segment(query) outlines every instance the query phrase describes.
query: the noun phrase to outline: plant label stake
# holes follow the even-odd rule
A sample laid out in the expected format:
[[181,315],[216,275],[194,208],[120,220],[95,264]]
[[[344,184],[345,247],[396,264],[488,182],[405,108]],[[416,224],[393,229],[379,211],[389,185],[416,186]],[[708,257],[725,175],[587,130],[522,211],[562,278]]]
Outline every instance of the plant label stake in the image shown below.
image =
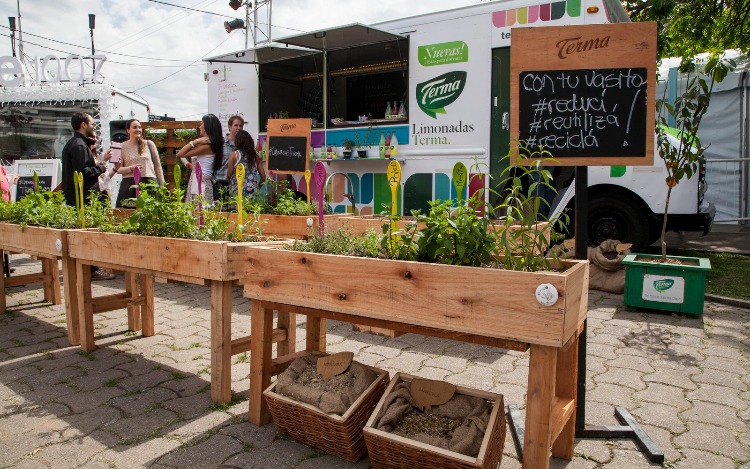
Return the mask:
[[458,205],[462,205],[463,190],[466,185],[467,179],[467,168],[463,162],[459,162],[454,165],[453,170],[453,183],[456,190],[457,196]]
[[418,378],[414,378],[410,385],[410,394],[417,408],[422,412],[429,411],[433,405],[442,405],[449,401],[454,395],[456,390],[456,386],[447,382]]
[[272,206],[273,205],[274,193],[276,186],[275,182],[276,182],[275,178],[275,174],[273,171],[269,171],[268,174],[268,179],[274,182],[271,184],[271,188],[269,192],[269,202]]
[[319,227],[321,236],[324,236],[324,201],[323,196],[325,188],[324,187],[326,175],[326,170],[322,162],[318,161],[315,165],[314,172],[315,178],[318,188],[318,209]]
[[85,217],[84,208],[85,202],[83,188],[83,174],[80,172],[75,172],[74,177],[75,188],[77,195],[77,202],[79,205],[79,220],[81,228],[85,228]]
[[33,174],[34,191],[36,194],[39,190],[39,177],[36,171],[34,171]]
[[[397,160],[393,160],[388,164],[387,172],[388,182],[391,190],[392,202],[391,215],[397,215],[398,211],[397,199],[398,189],[400,185],[402,174],[400,164]],[[396,230],[395,222],[392,222],[391,230],[394,231]]]
[[202,186],[202,170],[200,162],[196,162],[194,169],[195,174],[197,183],[198,195],[198,200],[199,222],[199,226],[203,226],[203,218],[202,207],[203,209],[202,201],[203,197]]
[[335,354],[319,358],[316,364],[316,371],[320,374],[324,381],[327,381],[336,376],[347,371],[353,359],[353,352],[340,352]]
[[180,187],[181,183],[181,168],[179,165],[175,165],[173,170],[173,174],[175,183],[175,191],[178,191]]
[[306,181],[306,186],[307,192],[306,190],[307,200],[308,205],[310,202],[310,188],[311,172],[307,168],[304,173],[305,183]]
[[140,167],[136,166],[133,170],[133,175],[134,183],[136,187],[135,190],[135,195],[137,199],[139,195],[139,185],[141,178],[141,171]]
[[236,179],[239,183],[238,184],[237,207],[237,237],[240,242],[242,239],[242,230],[243,222],[242,217],[243,213],[242,206],[242,190],[245,178],[245,165],[241,163],[237,165],[236,172]]

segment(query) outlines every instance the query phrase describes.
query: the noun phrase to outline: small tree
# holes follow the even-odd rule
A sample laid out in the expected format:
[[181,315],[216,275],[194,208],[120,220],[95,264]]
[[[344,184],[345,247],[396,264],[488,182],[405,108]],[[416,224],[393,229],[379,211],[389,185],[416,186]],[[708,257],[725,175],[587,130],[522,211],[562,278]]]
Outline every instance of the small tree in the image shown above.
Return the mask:
[[[672,190],[684,176],[689,180],[704,163],[704,153],[706,148],[702,145],[698,132],[702,118],[708,108],[714,84],[722,81],[734,66],[734,61],[712,57],[707,62],[702,73],[688,75],[684,92],[673,104],[665,99],[657,100],[657,144],[659,156],[665,162],[667,170],[666,183],[668,187],[665,205],[661,237],[662,256],[661,261],[666,262],[666,244],[665,239],[668,209]],[[670,129],[667,124],[670,117],[674,120],[676,129]],[[675,147],[670,141],[670,136],[680,141]]]

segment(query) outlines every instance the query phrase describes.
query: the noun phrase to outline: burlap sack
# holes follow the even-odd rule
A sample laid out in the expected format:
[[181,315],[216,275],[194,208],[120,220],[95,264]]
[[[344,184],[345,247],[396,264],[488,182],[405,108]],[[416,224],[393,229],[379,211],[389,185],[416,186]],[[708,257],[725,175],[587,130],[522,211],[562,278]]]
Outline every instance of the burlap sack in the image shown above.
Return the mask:
[[[432,407],[431,412],[439,416],[463,420],[462,425],[454,430],[452,438],[440,438],[425,434],[418,434],[411,437],[415,440],[472,457],[476,457],[481,447],[482,440],[486,431],[492,409],[490,404],[482,398],[456,393],[448,402],[442,405]],[[416,407],[411,397],[410,382],[403,381],[397,384],[391,393],[386,397],[380,412],[375,421],[373,427],[391,433],[398,425],[401,420],[411,409]]]
[[625,264],[623,264],[623,258],[631,252],[628,248],[623,251],[618,253],[616,248],[622,242],[615,240],[606,240],[597,247],[588,247],[588,258],[590,262],[590,268],[589,289],[621,294],[624,292],[625,280]]
[[309,365],[316,366],[318,356],[305,356],[297,359],[282,373],[278,376],[276,388],[277,393],[288,397],[317,407],[322,411],[329,414],[343,415],[347,410],[378,376],[374,371],[353,360],[348,370],[344,374],[331,378],[331,383],[353,377],[353,382],[351,386],[341,386],[340,391],[325,391],[312,388],[298,382],[300,376]]

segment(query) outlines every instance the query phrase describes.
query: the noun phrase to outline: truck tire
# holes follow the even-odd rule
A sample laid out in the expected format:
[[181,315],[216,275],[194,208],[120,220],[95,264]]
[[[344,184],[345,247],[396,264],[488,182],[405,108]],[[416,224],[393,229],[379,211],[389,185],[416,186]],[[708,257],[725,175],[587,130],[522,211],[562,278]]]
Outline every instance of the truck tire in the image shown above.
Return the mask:
[[641,206],[630,198],[626,196],[614,196],[604,195],[591,198],[588,210],[588,245],[596,247],[608,239],[615,239],[625,243],[632,243],[631,252],[643,252],[650,244],[651,234],[649,219]]

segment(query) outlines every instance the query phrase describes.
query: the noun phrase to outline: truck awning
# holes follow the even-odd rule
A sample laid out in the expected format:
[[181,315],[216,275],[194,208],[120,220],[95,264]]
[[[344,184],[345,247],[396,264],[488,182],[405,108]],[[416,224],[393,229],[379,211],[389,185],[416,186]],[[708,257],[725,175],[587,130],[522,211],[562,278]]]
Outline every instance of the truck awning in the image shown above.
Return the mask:
[[234,63],[257,64],[263,64],[315,54],[319,54],[321,51],[307,48],[303,48],[276,43],[269,43],[253,48],[204,59],[205,62],[216,63]]
[[348,25],[277,39],[280,43],[312,49],[330,51],[363,46],[396,40],[405,38],[405,36],[388,32],[357,23]]

